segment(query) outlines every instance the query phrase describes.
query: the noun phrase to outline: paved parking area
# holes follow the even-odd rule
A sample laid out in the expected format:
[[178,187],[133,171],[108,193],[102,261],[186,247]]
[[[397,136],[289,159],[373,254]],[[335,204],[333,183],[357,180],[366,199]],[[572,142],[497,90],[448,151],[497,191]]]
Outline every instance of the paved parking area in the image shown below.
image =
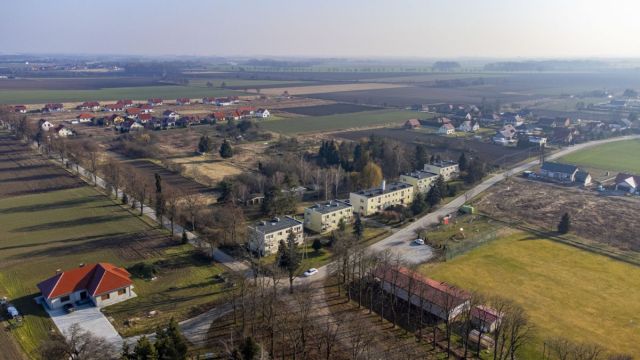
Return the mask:
[[100,312],[99,308],[91,305],[84,305],[76,308],[76,311],[68,314],[62,309],[56,310],[46,310],[62,334],[67,334],[70,327],[75,323],[79,324],[82,329],[91,333],[96,336],[104,338],[115,345],[117,349],[121,349],[122,345],[122,339],[113,326],[107,319],[104,314]]

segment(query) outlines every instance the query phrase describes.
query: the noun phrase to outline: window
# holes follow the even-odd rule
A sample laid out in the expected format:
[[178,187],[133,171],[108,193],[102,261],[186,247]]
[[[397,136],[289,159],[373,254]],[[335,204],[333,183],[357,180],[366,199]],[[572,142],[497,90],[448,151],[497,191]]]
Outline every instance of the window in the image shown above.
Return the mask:
[[110,298],[110,293],[106,293],[108,294],[101,295],[100,298],[101,301],[109,300]]
[[118,290],[118,296],[125,295],[126,293],[126,289],[122,289]]
[[70,296],[66,295],[68,296],[64,296],[60,298],[60,300],[62,303],[70,301]]

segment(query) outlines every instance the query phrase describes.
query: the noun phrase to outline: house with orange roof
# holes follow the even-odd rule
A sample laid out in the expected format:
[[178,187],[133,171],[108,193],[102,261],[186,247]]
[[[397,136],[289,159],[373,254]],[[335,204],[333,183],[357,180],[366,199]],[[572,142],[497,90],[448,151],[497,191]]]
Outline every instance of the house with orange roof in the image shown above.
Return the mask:
[[52,309],[62,308],[66,305],[81,302],[90,302],[99,307],[111,305],[131,298],[136,296],[132,290],[133,284],[130,278],[130,273],[126,270],[109,263],[99,263],[95,264],[88,264],[66,271],[59,271],[53,276],[37,285],[42,295],[43,301],[47,308]]

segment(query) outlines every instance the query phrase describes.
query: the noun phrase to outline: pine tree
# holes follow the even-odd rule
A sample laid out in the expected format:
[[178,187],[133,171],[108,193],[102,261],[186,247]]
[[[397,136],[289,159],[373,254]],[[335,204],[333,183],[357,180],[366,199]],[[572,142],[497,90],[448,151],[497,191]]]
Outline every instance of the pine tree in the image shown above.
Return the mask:
[[185,360],[187,351],[188,350],[185,338],[180,331],[177,322],[172,317],[166,329],[158,329],[156,332],[156,339],[155,346],[159,359],[176,360]]
[[252,360],[257,359],[260,352],[260,346],[253,338],[249,336],[250,337],[246,337],[240,346],[240,352],[243,360]]
[[198,151],[203,154],[206,153],[210,152],[212,148],[212,144],[211,140],[207,135],[203,135],[200,139],[198,145]]
[[313,248],[315,253],[318,254],[322,247],[322,244],[319,238],[315,238],[312,244],[312,248]]
[[415,162],[414,167],[421,170],[427,161],[427,158],[426,147],[421,144],[417,144],[415,150]]
[[220,156],[223,158],[231,158],[233,155],[233,150],[230,143],[226,140],[224,140],[219,150]]
[[281,240],[279,244],[278,251],[278,266],[288,272],[290,287],[289,285],[290,293],[293,293],[293,280],[295,277],[295,273],[300,265],[301,261],[301,255],[295,241],[296,236],[294,232],[290,232],[288,237],[287,242]]
[[442,195],[440,191],[439,187],[434,184],[427,193],[426,200],[430,207],[433,207],[440,203],[442,199]]
[[468,164],[466,156],[464,152],[462,152],[458,160],[458,164],[460,172],[461,171],[466,171],[467,169]]
[[181,240],[182,244],[187,244],[188,242],[188,237],[186,233],[186,231],[187,230],[183,229]]
[[356,238],[356,239],[361,240],[361,239],[364,234],[364,225],[359,215],[356,215],[356,218],[353,227],[353,232]]
[[570,216],[568,213],[564,213],[558,225],[558,232],[561,234],[566,234],[570,231],[571,223]]
[[411,205],[411,210],[414,215],[417,215],[421,213],[426,210],[427,206],[426,200],[424,195],[420,192],[418,192],[415,197],[414,200]]
[[150,342],[146,336],[142,336],[138,341],[133,351],[133,355],[136,360],[158,360],[158,354],[156,350],[154,345]]

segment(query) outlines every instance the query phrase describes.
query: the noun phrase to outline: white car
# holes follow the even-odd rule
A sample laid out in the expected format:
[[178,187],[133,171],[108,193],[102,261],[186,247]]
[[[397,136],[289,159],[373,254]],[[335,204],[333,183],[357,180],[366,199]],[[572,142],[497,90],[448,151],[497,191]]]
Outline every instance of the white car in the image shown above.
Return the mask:
[[423,239],[418,238],[414,240],[414,243],[417,245],[424,245],[425,243]]
[[309,269],[302,274],[306,277],[309,277],[315,275],[317,272],[318,274],[318,269],[314,268],[311,268]]

